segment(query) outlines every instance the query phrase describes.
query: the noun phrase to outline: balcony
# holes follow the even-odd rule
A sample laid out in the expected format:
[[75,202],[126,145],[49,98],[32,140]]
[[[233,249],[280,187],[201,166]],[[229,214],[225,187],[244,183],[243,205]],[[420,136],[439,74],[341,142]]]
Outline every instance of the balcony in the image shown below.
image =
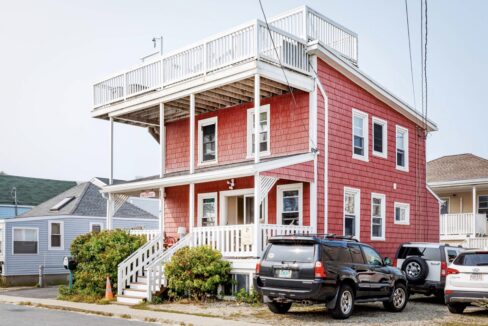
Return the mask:
[[468,237],[483,236],[487,234],[487,222],[485,214],[461,213],[457,214],[442,214],[440,220],[440,240],[463,240]]

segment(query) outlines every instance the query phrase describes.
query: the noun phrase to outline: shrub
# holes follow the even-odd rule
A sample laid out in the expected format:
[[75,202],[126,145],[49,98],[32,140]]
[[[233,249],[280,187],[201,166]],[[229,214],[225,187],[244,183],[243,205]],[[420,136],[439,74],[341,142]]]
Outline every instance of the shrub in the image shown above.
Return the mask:
[[241,303],[245,303],[253,305],[257,305],[262,302],[262,298],[260,294],[253,289],[252,288],[249,292],[245,290],[247,289],[240,289],[239,291],[234,294],[236,302]]
[[60,288],[60,297],[68,298],[70,296],[74,298],[79,296],[86,297],[90,302],[94,298],[100,298],[104,296],[107,275],[110,277],[114,293],[117,286],[117,268],[120,263],[145,243],[145,238],[140,236],[133,236],[122,230],[111,230],[97,233],[94,232],[78,236],[71,244],[71,252],[78,264],[74,274],[74,285],[73,290]]
[[201,246],[192,248],[186,247],[179,250],[175,253],[170,262],[165,265],[165,274],[168,279],[168,293],[169,297],[174,298],[188,297],[198,300],[203,300],[209,296],[214,296],[217,294],[218,286],[228,284],[231,280],[230,273],[231,267],[229,262],[222,259],[221,253],[207,246]]

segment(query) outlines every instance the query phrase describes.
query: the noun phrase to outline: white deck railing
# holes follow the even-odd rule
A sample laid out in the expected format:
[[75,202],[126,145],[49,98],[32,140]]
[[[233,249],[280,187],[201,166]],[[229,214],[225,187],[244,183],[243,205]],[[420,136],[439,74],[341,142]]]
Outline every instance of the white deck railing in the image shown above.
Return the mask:
[[463,246],[466,248],[475,249],[488,249],[488,237],[481,238],[479,237],[477,238],[467,238]]
[[144,236],[145,236],[147,241],[149,242],[151,241],[160,235],[160,230],[158,229],[143,229],[139,230],[129,230],[129,234],[133,235]]
[[281,225],[270,224],[260,224],[261,239],[260,244],[261,242],[261,253],[266,248],[269,238],[280,235],[290,235],[305,234],[309,234],[313,233],[313,228],[310,226]]
[[[150,61],[101,81],[94,85],[94,108],[106,105],[158,89],[162,89],[183,81],[208,74],[244,62],[255,60],[264,60],[276,64],[282,63],[287,68],[307,74],[309,73],[308,58],[306,51],[306,41],[298,36],[291,34],[272,26],[269,31],[263,22],[257,20],[251,23],[240,26],[230,31],[213,37],[181,50],[166,54]],[[270,34],[271,34],[277,50],[274,49]]]
[[484,214],[462,213],[457,214],[442,214],[440,218],[440,235],[441,239],[456,239],[454,238],[464,239],[468,235],[474,236],[487,234],[487,226],[486,217]]
[[254,225],[249,224],[247,225],[232,225],[208,227],[201,227],[193,228],[193,237],[192,246],[199,246],[206,245],[220,251],[224,257],[250,257],[253,253],[253,237]]

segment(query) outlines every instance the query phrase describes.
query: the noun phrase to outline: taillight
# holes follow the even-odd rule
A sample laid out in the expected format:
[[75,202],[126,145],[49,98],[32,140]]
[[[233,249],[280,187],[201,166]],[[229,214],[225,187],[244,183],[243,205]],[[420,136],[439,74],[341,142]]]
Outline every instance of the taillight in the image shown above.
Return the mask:
[[393,267],[397,267],[397,260],[398,259],[394,258],[392,264]]
[[326,278],[327,274],[326,275],[325,267],[323,263],[319,261],[317,261],[314,268],[315,278]]
[[457,274],[461,273],[456,269],[452,268],[447,268],[447,275]]
[[441,276],[444,277],[448,274],[448,272],[447,263],[445,262],[441,262]]
[[260,270],[261,266],[259,261],[256,265],[255,272],[257,274],[261,273],[260,272]]

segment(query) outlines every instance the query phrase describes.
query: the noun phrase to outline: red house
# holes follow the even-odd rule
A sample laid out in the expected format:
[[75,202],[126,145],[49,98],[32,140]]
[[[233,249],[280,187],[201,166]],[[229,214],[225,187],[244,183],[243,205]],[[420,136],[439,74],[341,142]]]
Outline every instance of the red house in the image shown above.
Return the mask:
[[[108,195],[107,225],[111,227],[112,213],[124,196],[150,192],[161,198],[161,234],[120,266],[118,291],[128,300],[141,294],[125,288],[135,281],[146,282],[142,297],[146,297],[164,283],[163,264],[181,246],[211,245],[232,262],[238,287],[249,285],[249,278],[269,236],[280,234],[327,233],[352,236],[375,247],[384,255],[392,256],[400,243],[407,241],[439,241],[439,202],[426,186],[425,133],[437,130],[434,124],[361,72],[357,64],[358,42],[356,34],[307,7],[302,7],[270,19],[268,28],[264,22],[256,20],[172,53],[146,58],[142,64],[95,84],[93,117],[110,120],[111,129],[115,121],[146,128],[160,145],[161,171],[156,177],[109,185],[102,190]],[[168,251],[160,248],[164,237],[180,239]]]

